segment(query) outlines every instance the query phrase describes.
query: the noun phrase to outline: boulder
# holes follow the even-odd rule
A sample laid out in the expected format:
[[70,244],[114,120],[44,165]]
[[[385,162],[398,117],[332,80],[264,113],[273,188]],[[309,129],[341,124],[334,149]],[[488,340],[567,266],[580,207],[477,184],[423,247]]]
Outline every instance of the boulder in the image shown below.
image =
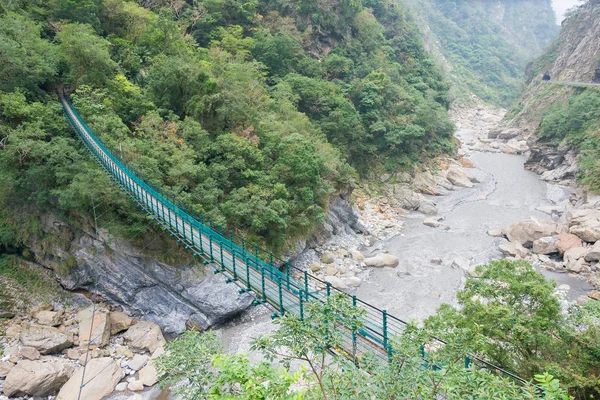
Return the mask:
[[[118,363],[114,360],[108,357],[91,359],[86,366],[84,380],[85,384],[81,393],[81,399],[90,400],[99,400],[113,391],[115,387],[123,377],[123,373]],[[61,389],[55,400],[78,400],[80,386],[84,369],[80,367],[71,377]]]
[[61,333],[58,329],[52,327],[35,325],[31,325],[23,328],[20,334],[20,340],[23,345],[36,348],[42,354],[48,354],[57,353],[66,348],[70,347],[72,343],[65,334]]
[[440,187],[433,176],[430,171],[417,171],[414,176],[413,183],[414,187],[420,192],[424,194],[435,195],[441,195]]
[[530,149],[529,148],[526,141],[513,138],[508,141],[502,148],[502,152],[506,153],[507,154],[521,154],[526,152]]
[[442,224],[435,218],[426,218],[423,220],[423,224],[426,226],[428,226],[434,228],[440,227]]
[[126,330],[132,325],[133,319],[123,312],[111,312],[109,316],[110,318],[110,334],[113,335]]
[[6,377],[12,368],[14,368],[14,364],[9,362],[1,361],[0,362],[0,378],[2,378]]
[[21,348],[20,353],[23,358],[30,360],[38,360],[40,357],[40,353],[36,348],[27,346],[25,346]]
[[329,264],[333,263],[335,259],[335,255],[333,252],[329,251],[324,251],[321,257],[321,262],[325,264]]
[[324,276],[324,281],[329,283],[334,287],[335,287],[339,289],[347,289],[348,287],[341,279],[335,276]]
[[436,215],[437,213],[436,203],[431,200],[423,198],[418,209],[418,211],[426,215]]
[[584,258],[587,253],[589,249],[582,247],[575,247],[577,248],[572,248],[565,252],[564,257],[565,266],[569,271],[577,273],[582,271],[585,262]]
[[558,252],[556,241],[554,237],[544,237],[539,239],[538,239],[533,242],[533,254],[550,254]]
[[150,360],[145,367],[142,368],[139,372],[139,379],[143,384],[145,386],[151,386],[155,385],[158,381],[158,374],[156,369],[154,365],[154,361]]
[[32,361],[28,360],[24,360],[20,362],[11,370],[7,376],[3,386],[4,395],[9,397],[19,395],[42,396],[55,392],[73,375],[75,368],[72,363],[67,360],[56,357],[47,357],[42,360]]
[[61,324],[64,312],[65,311],[61,310],[56,312],[54,311],[42,311],[38,312],[35,316],[39,324],[44,325],[53,326],[57,326]]
[[350,253],[353,259],[357,260],[358,261],[363,261],[365,258],[363,254],[360,251],[356,250],[351,250]]
[[475,269],[471,264],[470,260],[469,260],[465,258],[459,257],[455,259],[454,259],[451,265],[452,268],[461,270],[471,275],[475,273]]
[[126,382],[122,382],[118,384],[117,384],[115,388],[115,391],[123,391],[127,390],[128,383]]
[[351,287],[359,287],[362,282],[360,278],[356,277],[346,277],[348,278],[343,278],[344,283]]
[[587,296],[592,299],[600,301],[600,291],[598,291],[594,290],[594,291],[589,292]]
[[138,371],[144,367],[147,363],[149,359],[148,355],[144,355],[136,354],[132,359],[128,361],[127,366],[131,369],[135,371]]
[[373,257],[366,258],[364,261],[367,266],[380,268],[383,267],[396,267],[399,263],[398,258],[390,254],[385,253],[381,253]]
[[589,248],[581,247],[575,247],[577,248],[572,248],[565,252],[564,257],[565,262],[567,262],[577,260],[585,257],[589,250]]
[[600,210],[592,209],[580,209],[567,212],[567,218],[569,225],[569,232],[576,235],[586,242],[594,243],[600,240]]
[[143,383],[139,380],[131,382],[127,385],[127,389],[134,392],[137,391],[141,391],[145,388],[144,387]]
[[530,252],[526,248],[522,246],[520,242],[514,241],[516,242],[510,241],[511,242],[502,243],[499,247],[500,251],[506,256],[524,258],[528,256]]
[[110,319],[108,310],[99,306],[92,306],[78,312],[77,319],[79,322],[79,345],[83,347],[89,344],[99,346],[105,346],[109,342],[111,329],[110,324]]
[[448,169],[446,177],[452,184],[456,186],[469,188],[473,187],[473,184],[468,177],[466,173],[462,167],[457,165],[451,165]]
[[543,237],[549,237],[558,234],[559,228],[555,222],[549,219],[542,219],[533,218],[526,220],[517,222],[503,229],[502,232],[511,242],[518,242],[525,247],[532,247],[534,241]]
[[162,347],[166,343],[160,328],[158,325],[148,321],[140,321],[128,329],[124,336],[129,345],[130,348],[141,350],[147,350],[153,353],[158,347]]
[[572,248],[581,247],[583,243],[581,239],[577,236],[573,234],[564,232],[559,234],[556,238],[557,249],[560,254],[564,254],[567,251]]
[[30,314],[34,316],[38,313],[42,311],[51,311],[53,310],[53,306],[51,304],[43,302],[33,307],[30,312],[32,313]]
[[501,230],[497,229],[491,229],[486,232],[488,236],[495,237],[502,237],[503,235]]
[[398,206],[406,210],[418,210],[424,198],[422,194],[414,192],[414,191],[407,187],[402,185],[395,185],[393,188],[393,197],[396,202]]
[[596,261],[600,261],[600,241],[597,241],[589,250],[585,256],[585,260],[589,262]]

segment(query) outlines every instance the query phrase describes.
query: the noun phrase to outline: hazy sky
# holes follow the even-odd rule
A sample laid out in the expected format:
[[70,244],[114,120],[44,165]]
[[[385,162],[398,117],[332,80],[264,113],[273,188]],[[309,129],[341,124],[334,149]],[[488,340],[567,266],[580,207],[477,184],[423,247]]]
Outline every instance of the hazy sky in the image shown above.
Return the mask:
[[552,0],[553,6],[557,15],[558,23],[562,22],[564,16],[564,12],[568,9],[579,3],[581,3],[581,1],[577,0]]

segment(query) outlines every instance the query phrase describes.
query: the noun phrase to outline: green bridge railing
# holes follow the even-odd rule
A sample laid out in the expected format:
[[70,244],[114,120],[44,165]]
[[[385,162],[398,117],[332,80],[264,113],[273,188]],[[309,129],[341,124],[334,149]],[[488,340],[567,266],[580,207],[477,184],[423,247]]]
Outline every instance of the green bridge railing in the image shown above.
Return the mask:
[[[152,187],[139,178],[122,160],[112,154],[92,132],[66,97],[61,92],[59,96],[67,119],[80,138],[110,177],[146,212],[159,224],[193,253],[218,266],[217,272],[225,274],[230,282],[234,282],[241,287],[241,292],[255,292],[257,303],[267,303],[275,309],[277,314],[288,312],[303,317],[305,303],[309,301],[324,301],[333,293],[338,292],[350,297],[353,305],[364,310],[364,327],[358,330],[342,326],[338,327],[345,339],[343,349],[333,349],[357,361],[364,352],[372,352],[386,361],[391,353],[391,338],[400,335],[406,326],[406,322],[386,312],[340,290],[285,261],[274,259],[273,254],[262,251],[269,261],[261,259],[261,251],[257,246],[248,249],[243,238],[236,243],[230,231],[229,238],[214,229],[211,222],[206,226],[203,216],[194,213],[158,189]],[[476,356],[470,356],[464,361],[467,367],[471,364],[503,374],[523,383],[523,379]],[[445,341],[435,338],[438,344],[446,345]]]

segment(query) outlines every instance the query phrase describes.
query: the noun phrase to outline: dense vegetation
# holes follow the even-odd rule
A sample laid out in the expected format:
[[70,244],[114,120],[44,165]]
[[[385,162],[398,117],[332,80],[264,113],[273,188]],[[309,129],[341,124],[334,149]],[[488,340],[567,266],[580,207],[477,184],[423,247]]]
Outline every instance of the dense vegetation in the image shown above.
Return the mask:
[[447,85],[425,51],[415,24],[400,1],[367,0],[323,3],[312,0],[293,2],[266,0],[214,0],[197,2],[92,0],[82,2],[0,1],[0,179],[4,187],[0,208],[4,247],[19,245],[13,232],[25,222],[15,214],[25,205],[38,213],[57,210],[65,216],[88,215],[92,196],[99,204],[115,204],[108,212],[115,216],[122,235],[139,233],[147,223],[110,185],[86,155],[63,119],[52,90],[60,86],[67,90],[90,127],[119,155],[126,159],[148,180],[218,223],[279,249],[286,246],[286,239],[306,235],[323,217],[329,195],[349,184],[359,174],[374,168],[405,168],[431,155],[453,151],[452,126],[447,115]]
[[[468,277],[465,288],[458,293],[460,308],[444,305],[436,315],[427,320],[424,329],[410,324],[401,336],[392,339],[390,363],[381,363],[364,354],[356,362],[362,369],[343,356],[329,357],[328,348],[339,348],[344,338],[334,324],[351,327],[358,333],[362,327],[362,311],[353,307],[347,296],[331,296],[325,304],[308,303],[304,320],[287,314],[275,320],[277,328],[273,333],[254,339],[251,350],[261,353],[267,361],[280,361],[282,369],[268,363],[252,364],[244,354],[226,355],[214,334],[189,332],[167,345],[167,354],[157,361],[165,385],[176,384],[183,378],[189,379],[189,384],[175,390],[186,399],[219,399],[228,398],[251,399],[432,399],[442,396],[459,399],[569,399],[554,377],[559,377],[577,399],[595,398],[599,389],[600,308],[597,302],[590,302],[583,306],[575,305],[569,315],[562,315],[558,300],[553,292],[554,284],[547,282],[527,262],[502,260],[478,268],[479,277]],[[478,354],[500,366],[519,373],[542,388],[542,393],[532,385],[523,385],[502,374],[495,374],[471,364],[465,369],[465,357],[470,354]],[[434,335],[445,339],[449,344],[440,347],[433,340]]]
[[443,57],[442,63],[448,64],[449,74],[454,86],[451,93],[461,102],[468,101],[472,92],[485,101],[500,106],[507,107],[518,98],[522,89],[523,74],[529,60],[545,48],[554,38],[558,31],[550,1],[546,0],[529,1],[507,0],[492,4],[486,1],[471,1],[417,0],[413,2],[416,11],[430,28],[432,34],[430,40],[433,47],[437,47]]
[[600,191],[600,90],[592,87],[587,89],[583,88],[576,89],[563,101],[556,102],[546,112],[540,124],[538,136],[540,142],[555,146],[563,144],[577,149],[579,153],[578,161],[580,168],[580,176],[581,182],[590,186],[592,190]]

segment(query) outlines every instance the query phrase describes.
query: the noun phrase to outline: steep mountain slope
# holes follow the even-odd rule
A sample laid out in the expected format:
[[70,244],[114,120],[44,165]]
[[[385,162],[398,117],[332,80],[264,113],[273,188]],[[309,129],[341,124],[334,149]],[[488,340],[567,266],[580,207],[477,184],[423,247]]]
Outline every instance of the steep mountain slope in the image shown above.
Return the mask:
[[486,1],[482,0],[468,1],[410,0],[410,4],[422,23],[428,27],[428,42],[434,52],[438,53],[440,62],[445,65],[453,85],[451,93],[460,103],[468,102],[472,92],[485,101],[497,105],[507,107],[517,98],[521,90],[523,73],[530,58],[540,53],[552,41],[558,31],[550,0],[536,0],[532,1],[512,0]]
[[[585,85],[597,80],[600,62],[600,0],[590,0],[576,10],[564,21],[560,35],[547,52],[538,59],[530,68],[528,74],[528,85],[521,98],[512,108],[506,118],[505,126],[518,128],[531,143],[535,143],[529,167],[540,173],[544,172],[543,179],[555,181],[568,181],[573,179],[577,174],[583,183],[589,184],[595,190],[600,190],[600,104],[600,86]],[[551,74],[552,81],[542,82],[542,74],[547,71]],[[562,83],[553,81],[567,81],[581,84]],[[575,160],[577,156],[579,169]]]

